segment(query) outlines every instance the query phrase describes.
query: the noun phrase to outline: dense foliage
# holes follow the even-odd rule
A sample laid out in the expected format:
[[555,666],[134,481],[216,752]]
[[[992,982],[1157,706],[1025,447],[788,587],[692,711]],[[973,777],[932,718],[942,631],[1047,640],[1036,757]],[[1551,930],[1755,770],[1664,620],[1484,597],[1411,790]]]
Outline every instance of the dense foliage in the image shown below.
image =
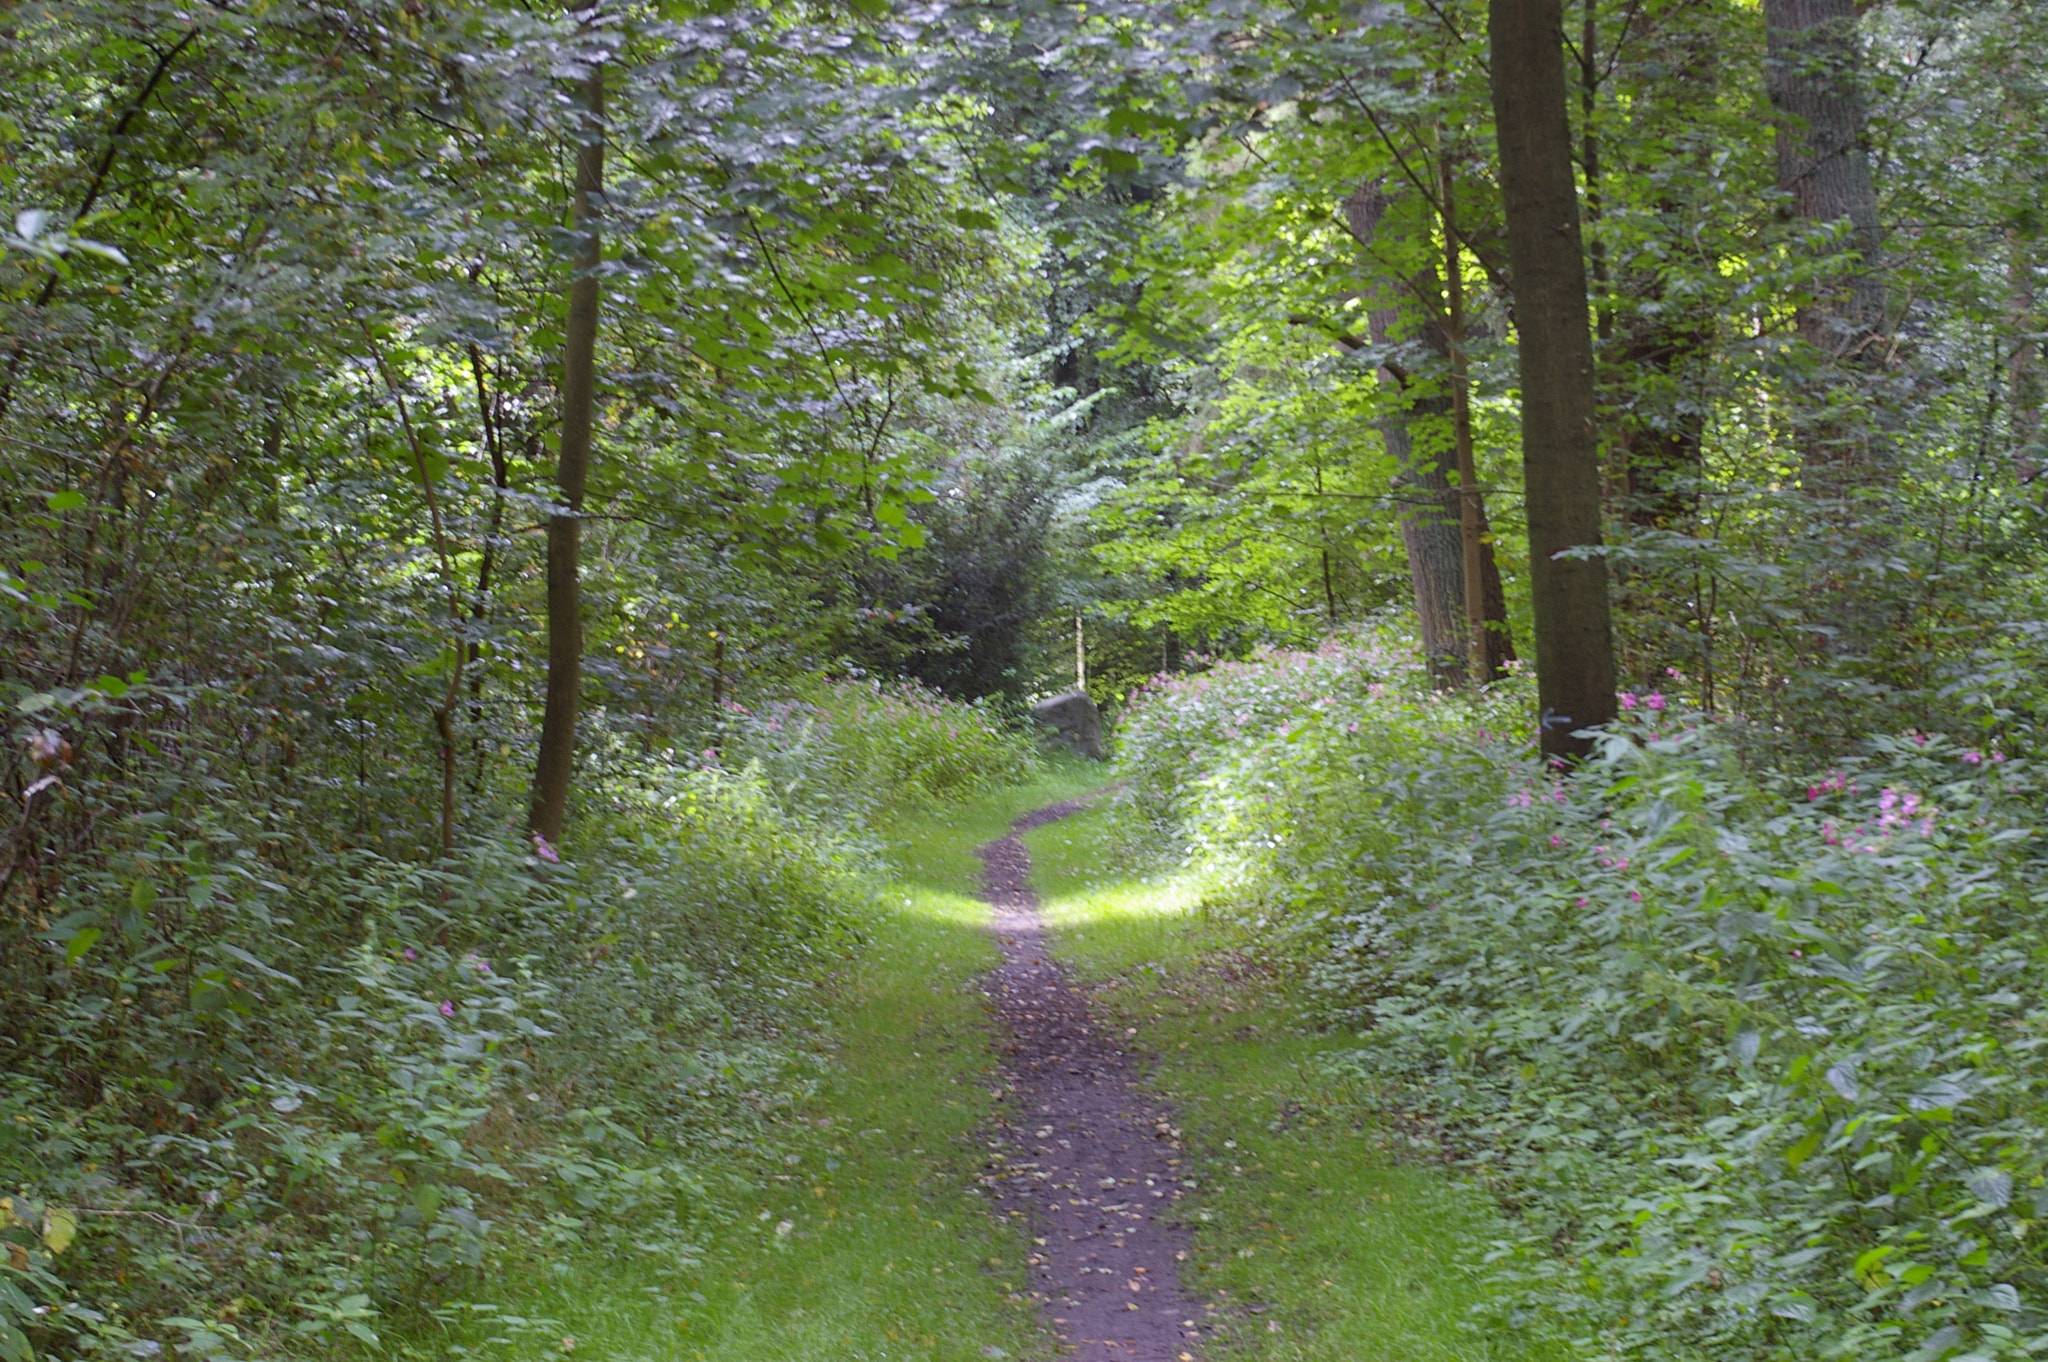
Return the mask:
[[1034,758],[1025,740],[980,710],[918,692],[842,684],[775,704],[690,768],[645,762],[612,770],[580,833],[577,864],[543,842],[482,841],[426,866],[362,849],[285,849],[259,805],[217,797],[175,825],[164,809],[137,811],[107,830],[102,867],[69,876],[32,945],[8,953],[0,1013],[10,1045],[0,1146],[12,1254],[0,1338],[16,1357],[29,1342],[67,1356],[137,1355],[169,1342],[185,1356],[299,1355],[351,1337],[375,1345],[385,1317],[455,1340],[543,1327],[492,1307],[492,1271],[567,1269],[611,1253],[647,1255],[681,1275],[695,1265],[694,1237],[736,1216],[749,1184],[727,1168],[773,1151],[776,1121],[830,1062],[816,1042],[815,980],[860,928],[874,864],[869,818],[1027,773]]
[[1702,713],[1683,680],[1621,698],[1625,718],[1581,771],[1558,773],[1531,752],[1514,687],[1453,705],[1419,687],[1420,659],[1390,642],[1340,640],[1313,654],[1283,652],[1155,687],[1124,730],[1134,810],[1175,835],[1255,946],[1302,973],[1325,1023],[1359,1028],[1361,1046],[1344,1061],[1435,1147],[1481,1177],[1515,1214],[1490,1266],[1495,1309],[1592,1355],[1671,1358],[2024,1357],[2048,1349],[2048,1274],[2036,1231],[2048,1172],[2048,1093],[2040,1060],[2043,852],[2031,722],[1988,708],[1975,730],[1873,737],[1829,768],[1790,774],[1758,764],[1740,726]]
[[[0,1354],[253,1356],[367,1347],[392,1318],[489,1331],[485,1269],[585,1251],[690,1256],[690,1236],[724,1204],[703,1160],[762,1143],[806,1072],[807,981],[854,938],[878,821],[1029,770],[1021,706],[1081,681],[1123,726],[1146,826],[1190,847],[1261,947],[1300,964],[1331,1018],[1371,1024],[1356,1063],[1496,1185],[1527,1234],[1499,1257],[1504,1306],[1599,1350],[1707,1356],[2018,1354],[2048,1327],[2029,1214],[2046,1136],[2032,1069],[2042,598],[2043,87],[2048,10],[2020,0],[1419,0],[1415,2],[612,0],[548,10],[490,0],[282,0],[249,7],[41,0],[0,10],[0,787],[15,813],[0,843]],[[1520,316],[1489,42],[1535,11],[1570,84],[1552,182],[1579,196],[1586,296]],[[1568,507],[1589,530],[1531,561],[1545,497],[1522,328],[1576,335],[1584,314],[1601,475]],[[1534,689],[1620,670],[1622,717],[1581,770],[1536,765]],[[1536,578],[1549,572],[1612,594],[1563,652]]]

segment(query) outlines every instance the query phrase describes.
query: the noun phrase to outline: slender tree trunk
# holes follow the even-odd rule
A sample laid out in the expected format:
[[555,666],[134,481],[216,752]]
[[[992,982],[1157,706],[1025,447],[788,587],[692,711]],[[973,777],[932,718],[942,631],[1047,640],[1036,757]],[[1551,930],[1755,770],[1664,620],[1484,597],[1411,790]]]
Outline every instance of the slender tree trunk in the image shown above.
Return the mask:
[[2045,451],[2041,440],[2043,393],[2039,346],[2035,338],[2037,326],[2030,245],[2015,228],[2008,231],[2008,304],[2013,341],[2008,364],[2009,422],[2016,480],[2025,485],[2040,477]]
[[531,830],[549,842],[560,840],[575,760],[583,643],[580,609],[580,521],[591,454],[595,396],[595,341],[599,317],[604,135],[604,67],[593,62],[583,82],[573,204],[577,246],[564,336],[561,434],[557,478],[561,510],[549,517],[547,528],[548,671],[545,706],[529,822]]
[[1557,758],[1578,757],[1590,747],[1574,733],[1612,720],[1616,707],[1606,565],[1600,558],[1560,558],[1561,553],[1601,544],[1601,487],[1594,427],[1595,397],[1586,276],[1563,63],[1562,0],[1489,0],[1493,98],[1509,249],[1513,269],[1522,403],[1522,439],[1543,752]]
[[1486,684],[1498,676],[1490,665],[1483,565],[1483,511],[1472,436],[1468,376],[1464,344],[1463,260],[1457,232],[1455,178],[1448,147],[1439,156],[1439,204],[1443,227],[1447,313],[1444,335],[1450,371],[1454,460],[1458,476],[1463,594],[1468,633],[1467,662],[1469,679],[1476,686]]
[[[2007,228],[2007,307],[2011,349],[2007,361],[2008,421],[2015,479],[2024,486],[2039,478],[2048,452],[2042,445],[2042,410],[2044,399],[2035,277],[2040,231],[2031,221]],[[2048,180],[2042,169],[2036,105],[2030,86],[2021,1],[2008,8],[2007,27],[2013,41],[2002,77],[2007,130],[2021,175],[2007,201],[2039,204]]]

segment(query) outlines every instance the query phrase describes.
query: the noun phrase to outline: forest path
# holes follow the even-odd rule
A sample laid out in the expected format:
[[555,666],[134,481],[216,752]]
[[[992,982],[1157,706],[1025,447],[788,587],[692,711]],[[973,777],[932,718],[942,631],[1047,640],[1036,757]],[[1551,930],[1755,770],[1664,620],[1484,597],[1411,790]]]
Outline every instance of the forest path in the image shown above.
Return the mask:
[[1089,1008],[1087,995],[1050,956],[1021,834],[1079,811],[1093,800],[1086,796],[1029,812],[1013,822],[1009,835],[978,848],[1002,961],[989,983],[1018,1124],[1009,1129],[1013,1150],[998,1186],[1003,1205],[1028,1208],[1039,1250],[1029,1258],[1033,1288],[1064,1351],[1087,1361],[1191,1362],[1201,1345],[1203,1309],[1181,1287],[1178,1265],[1189,1256],[1172,1212],[1182,1195],[1171,1140],[1171,1113],[1141,1089],[1128,1050]]

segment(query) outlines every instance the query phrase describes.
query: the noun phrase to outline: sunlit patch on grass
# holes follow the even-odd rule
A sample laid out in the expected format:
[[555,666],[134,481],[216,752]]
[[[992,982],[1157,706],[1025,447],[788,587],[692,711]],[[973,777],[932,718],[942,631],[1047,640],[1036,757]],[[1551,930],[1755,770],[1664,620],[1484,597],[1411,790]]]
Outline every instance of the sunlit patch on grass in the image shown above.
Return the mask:
[[1153,1080],[1177,1107],[1184,1169],[1193,1186],[1181,1213],[1192,1238],[1183,1278],[1222,1329],[1207,1358],[1288,1362],[1551,1362],[1516,1339],[1475,1329],[1467,1317],[1486,1291],[1483,1258],[1500,1216],[1490,1199],[1442,1167],[1412,1157],[1398,1127],[1373,1108],[1370,1095],[1333,1081],[1318,1056],[1357,1045],[1356,1037],[1322,1035],[1302,1027],[1283,983],[1238,956],[1233,938],[1199,911],[1208,886],[1185,874],[1133,878],[1117,862],[1123,845],[1110,810],[1093,810],[1028,834],[1036,884],[1055,930],[1054,953],[1095,986],[1097,1001],[1151,1064]]
[[706,1156],[704,1176],[726,1209],[703,1228],[697,1262],[610,1258],[568,1246],[489,1286],[502,1314],[551,1326],[490,1341],[477,1332],[399,1342],[400,1356],[472,1356],[523,1362],[570,1356],[634,1362],[975,1362],[998,1354],[1019,1359],[1045,1355],[1039,1313],[1027,1292],[1025,1231],[994,1213],[977,1190],[999,1101],[989,1080],[996,1065],[979,980],[997,961],[974,847],[999,836],[1025,811],[1082,794],[1102,781],[1098,766],[1062,762],[1031,787],[994,792],[956,807],[902,820],[883,834],[895,875],[876,884],[864,941],[846,968],[824,986],[831,995],[826,1045],[834,1064],[814,1094],[776,1128],[777,1147]]

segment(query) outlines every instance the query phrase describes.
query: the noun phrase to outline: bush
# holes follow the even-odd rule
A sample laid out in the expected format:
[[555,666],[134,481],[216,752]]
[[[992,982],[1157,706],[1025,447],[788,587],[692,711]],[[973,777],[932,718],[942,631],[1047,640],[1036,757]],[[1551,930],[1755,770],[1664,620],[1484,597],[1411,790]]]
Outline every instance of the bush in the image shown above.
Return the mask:
[[1018,723],[1008,722],[992,700],[959,703],[909,680],[895,683],[818,679],[789,696],[750,709],[731,703],[722,754],[724,764],[734,769],[755,769],[784,805],[806,817],[858,826],[896,808],[913,808],[1029,777],[1036,764],[1034,745]]
[[1744,765],[1727,725],[1654,695],[1640,696],[1581,771],[1549,771],[1511,730],[1525,696],[1440,700],[1383,673],[1370,647],[1342,643],[1164,687],[1125,727],[1137,799],[1172,812],[1184,847],[1223,884],[1229,910],[1275,955],[1297,966],[1321,1015],[1364,1032],[1341,1068],[1376,1084],[1389,1108],[1419,1113],[1443,1150],[1486,1179],[1515,1214],[1493,1260],[1499,1310],[1590,1353],[1646,1358],[2019,1357],[2048,1353],[2048,1275],[2036,1223],[2048,1216],[2048,1079],[2038,1059],[2048,1012],[2037,982],[2048,963],[2037,775],[2018,754],[1926,733],[1869,739],[1855,757],[1801,779]]
[[492,1265],[553,1260],[572,1248],[655,1255],[683,1270],[702,1225],[735,1210],[703,1172],[721,1150],[760,1140],[768,1118],[807,1091],[802,980],[841,955],[861,867],[840,834],[786,814],[757,779],[704,770],[620,797],[583,839],[591,853],[581,866],[552,860],[552,851],[481,844],[442,868],[347,852],[287,874],[219,821],[202,835],[174,840],[145,820],[101,872],[73,877],[55,921],[7,943],[6,1086],[0,1093],[0,1238],[0,1355],[146,1356],[168,1344],[185,1356],[307,1355],[347,1342],[375,1343],[381,1315],[488,1293]]

